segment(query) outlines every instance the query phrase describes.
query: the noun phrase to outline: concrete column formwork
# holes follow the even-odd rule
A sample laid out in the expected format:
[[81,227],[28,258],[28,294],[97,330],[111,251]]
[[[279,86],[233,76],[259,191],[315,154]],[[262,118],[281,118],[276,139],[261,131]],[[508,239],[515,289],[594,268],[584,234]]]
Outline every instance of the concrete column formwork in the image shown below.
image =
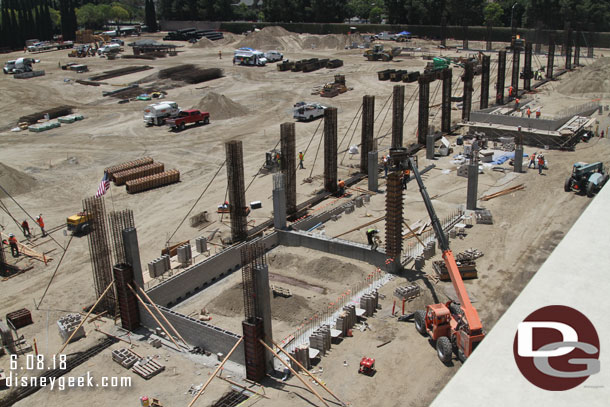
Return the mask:
[[238,140],[234,140],[225,143],[227,166],[227,177],[232,238],[233,242],[244,241],[247,237],[247,207],[245,195],[243,157],[243,149],[242,142]]
[[451,103],[452,81],[452,69],[448,68],[441,71],[442,87],[441,116],[441,131],[444,133],[451,133]]
[[518,49],[514,49],[513,52],[512,68],[511,77],[511,85],[513,88],[514,93],[512,94],[516,97],[518,97],[520,73],[520,61],[521,51]]
[[468,166],[468,174],[467,197],[467,210],[476,210],[477,208],[478,177],[478,160],[472,160],[472,158]]
[[525,46],[524,57],[524,68],[523,73],[524,71],[523,88],[527,91],[531,91],[531,80],[533,76],[532,67],[532,44],[528,41]]
[[393,89],[392,125],[392,148],[399,148],[403,146],[404,111],[404,105],[405,85],[395,85]]
[[122,233],[126,262],[131,265],[133,272],[133,279],[136,285],[144,289],[144,284],[141,263],[136,227],[124,229]]
[[370,151],[368,154],[368,188],[370,191],[377,192],[378,190],[378,177],[379,173],[378,168],[379,163],[378,160],[378,151]]
[[466,63],[464,67],[464,73],[462,79],[464,83],[463,97],[462,112],[462,121],[469,121],[471,112],[472,102],[473,85],[474,71],[472,63]]
[[286,203],[285,182],[285,175],[280,173],[273,174],[273,200],[274,222],[274,227],[277,229],[285,229],[287,225]]
[[286,214],[291,215],[297,211],[296,192],[296,147],[295,124],[293,121],[288,123],[283,123],[280,125],[281,149],[281,171],[285,176]]
[[497,73],[496,94],[496,104],[500,105],[504,105],[504,91],[505,83],[506,61],[506,51],[502,50],[498,52],[498,69]]
[[361,151],[360,152],[360,171],[365,174],[368,172],[369,154],[373,150],[374,126],[375,96],[370,95],[366,95],[363,97],[362,118]]
[[425,74],[418,77],[419,89],[419,101],[418,124],[418,143],[422,145],[426,145],[426,137],[428,133],[429,129],[429,85],[432,80],[430,76]]
[[481,82],[480,105],[480,109],[486,109],[489,105],[489,96],[490,74],[490,66],[491,56],[487,55],[483,55],[482,60]]

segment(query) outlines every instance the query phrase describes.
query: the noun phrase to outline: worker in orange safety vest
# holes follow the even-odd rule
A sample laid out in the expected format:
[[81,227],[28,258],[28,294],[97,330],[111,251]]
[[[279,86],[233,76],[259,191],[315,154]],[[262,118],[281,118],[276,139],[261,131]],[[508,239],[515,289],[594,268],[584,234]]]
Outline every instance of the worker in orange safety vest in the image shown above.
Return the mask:
[[42,235],[43,237],[47,235],[45,229],[44,230],[45,224],[43,220],[42,215],[41,213],[38,217],[37,215],[36,221],[38,224],[42,232]]
[[9,234],[9,238],[8,241],[11,248],[11,253],[13,257],[18,257],[19,255],[18,243],[16,238],[13,233]]

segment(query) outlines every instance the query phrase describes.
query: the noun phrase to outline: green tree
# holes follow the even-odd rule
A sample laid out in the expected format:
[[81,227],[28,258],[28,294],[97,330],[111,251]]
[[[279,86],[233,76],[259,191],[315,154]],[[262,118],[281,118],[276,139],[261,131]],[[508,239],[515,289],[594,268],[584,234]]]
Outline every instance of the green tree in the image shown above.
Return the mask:
[[380,24],[382,20],[382,15],[383,11],[380,7],[376,6],[370,10],[369,18],[371,23],[374,24]]
[[147,25],[149,32],[154,32],[158,31],[157,19],[154,2],[153,0],[146,0],[145,7],[145,24]]
[[493,26],[499,26],[501,23],[501,19],[504,12],[502,8],[499,4],[495,3],[488,3],[484,8],[483,12],[484,16],[484,21],[486,25],[490,24]]
[[370,12],[371,12],[372,6],[370,1],[362,0],[349,0],[346,7],[346,14],[348,18],[357,17],[363,20],[368,20]]
[[117,26],[118,29],[121,21],[124,21],[129,19],[129,14],[127,10],[126,10],[122,7],[118,5],[112,5],[110,11],[110,17],[113,19]]

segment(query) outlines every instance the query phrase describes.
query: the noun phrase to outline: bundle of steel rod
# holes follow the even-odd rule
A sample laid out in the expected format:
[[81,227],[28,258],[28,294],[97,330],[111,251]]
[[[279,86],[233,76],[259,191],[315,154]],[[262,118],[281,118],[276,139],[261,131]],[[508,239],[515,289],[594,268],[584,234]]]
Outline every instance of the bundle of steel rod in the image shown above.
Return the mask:
[[119,186],[124,184],[128,181],[134,180],[140,178],[160,173],[164,171],[164,164],[157,162],[134,168],[114,173],[113,176],[115,185]]
[[492,194],[486,195],[480,198],[480,200],[485,201],[514,192],[525,189],[524,183],[516,186],[512,187],[506,189]]
[[150,189],[175,183],[180,181],[180,171],[173,169],[161,173],[148,176],[134,180],[128,181],[126,183],[126,188],[128,193],[135,193],[144,191]]
[[138,167],[151,164],[155,161],[149,157],[143,157],[143,158],[128,162],[123,163],[113,166],[105,168],[104,172],[107,173],[110,181],[114,181],[114,174],[119,172]]

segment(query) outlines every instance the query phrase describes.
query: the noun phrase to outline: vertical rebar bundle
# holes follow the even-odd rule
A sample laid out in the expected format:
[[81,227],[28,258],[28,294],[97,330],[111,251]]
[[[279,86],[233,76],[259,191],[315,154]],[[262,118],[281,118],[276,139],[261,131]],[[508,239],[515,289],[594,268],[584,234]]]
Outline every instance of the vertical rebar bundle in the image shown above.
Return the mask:
[[511,80],[511,85],[513,88],[513,96],[518,97],[519,84],[520,74],[520,57],[521,53],[519,49],[513,49],[512,71]]
[[524,88],[527,92],[531,90],[531,80],[533,76],[532,67],[532,44],[528,41],[525,46],[524,57]]
[[282,123],[280,127],[281,145],[281,160],[280,164],[281,168],[281,172],[285,175],[286,210],[288,215],[295,213],[297,209],[296,196],[296,154],[295,125],[294,121],[289,123]]
[[451,133],[451,102],[452,80],[452,68],[446,68],[441,72],[442,86],[441,116],[441,131],[444,133]]
[[127,209],[122,211],[112,211],[108,216],[109,225],[115,264],[122,264],[127,262],[123,240],[123,230],[129,228],[134,228],[135,224],[132,210]]
[[401,172],[393,172],[388,175],[387,182],[386,205],[386,253],[388,257],[399,261],[402,248],[402,234],[403,212],[403,201],[401,181]]
[[[86,212],[91,215],[90,224],[91,231],[88,235],[88,241],[93,274],[94,285],[97,299],[103,293],[113,280],[111,258],[111,251],[109,242],[108,229],[106,222],[106,213],[103,197],[91,197],[83,200],[83,207]],[[113,316],[116,310],[116,300],[115,291],[110,289],[98,305],[97,311],[106,311]]]
[[243,157],[243,152],[242,141],[234,140],[225,143],[226,151],[227,176],[232,238],[233,242],[241,241],[247,239],[247,207],[245,195]]
[[480,103],[480,109],[486,109],[489,105],[489,95],[490,73],[490,66],[491,56],[487,55],[483,55],[482,60],[481,82]]
[[419,101],[418,124],[418,143],[426,146],[426,139],[429,129],[429,85],[432,79],[427,75],[420,75],[418,79],[419,87]]
[[363,97],[362,118],[361,149],[360,171],[366,175],[368,172],[368,153],[373,150],[374,128],[375,97],[371,95],[366,95]]
[[491,23],[488,23],[487,26],[485,38],[486,42],[486,49],[487,51],[491,51],[492,49],[492,37],[493,27]]
[[574,42],[575,42],[574,47],[574,67],[578,67],[580,64],[580,39],[582,35],[582,31],[577,31],[576,34]]
[[462,79],[464,83],[463,99],[462,112],[462,121],[469,121],[470,117],[472,101],[473,85],[474,71],[472,63],[466,63],[464,67],[464,73]]
[[399,148],[403,146],[403,137],[404,115],[404,103],[405,85],[395,85],[393,89],[393,96],[392,119],[392,148]]
[[241,257],[244,306],[245,320],[253,324],[257,315],[256,280],[256,270],[266,266],[266,258],[263,244],[254,243],[256,244],[247,244],[242,247],[240,253]]
[[564,30],[565,34],[565,42],[564,46],[565,52],[565,69],[570,70],[572,69],[572,37],[573,31],[570,27],[570,23],[566,22],[566,29]]
[[498,70],[497,74],[496,95],[496,104],[503,105],[504,103],[504,91],[505,81],[506,59],[506,50],[502,50],[498,52]]
[[337,118],[337,108],[329,107],[324,111],[324,184],[325,190],[332,193],[336,192],[338,187],[337,184],[337,131],[338,127]]
[[463,49],[465,50],[469,49],[468,36],[468,25],[464,24],[463,27]]
[[546,77],[548,79],[553,79],[554,56],[555,51],[555,47],[554,38],[551,36],[549,39],[549,46],[547,62]]

